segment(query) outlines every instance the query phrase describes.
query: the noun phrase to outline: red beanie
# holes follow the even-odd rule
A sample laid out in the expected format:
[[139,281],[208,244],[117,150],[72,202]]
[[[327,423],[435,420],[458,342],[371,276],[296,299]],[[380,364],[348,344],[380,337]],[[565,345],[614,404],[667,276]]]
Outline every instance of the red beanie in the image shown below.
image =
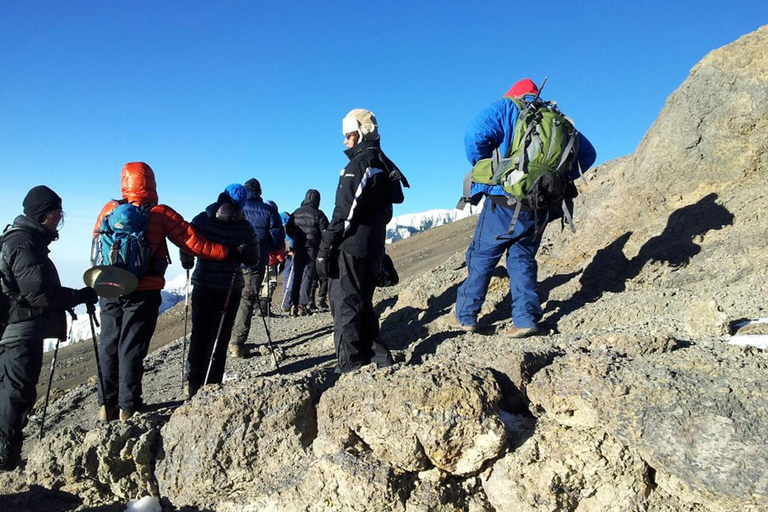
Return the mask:
[[515,98],[523,96],[527,94],[534,94],[538,93],[538,89],[535,83],[531,79],[527,78],[515,83],[507,92],[504,96],[509,97]]

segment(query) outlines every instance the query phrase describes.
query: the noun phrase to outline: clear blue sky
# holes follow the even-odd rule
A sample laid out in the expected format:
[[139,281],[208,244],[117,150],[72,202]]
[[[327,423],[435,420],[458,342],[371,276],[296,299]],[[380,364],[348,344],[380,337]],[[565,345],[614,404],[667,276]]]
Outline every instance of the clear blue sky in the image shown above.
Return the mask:
[[[384,150],[406,174],[413,185],[396,214],[454,207],[467,167],[463,149],[463,131],[474,116],[521,77],[548,78],[545,97],[555,100],[597,147],[599,163],[633,152],[666,101],[704,54],[768,23],[768,1],[545,1],[538,4],[481,0],[457,2],[202,1],[4,1],[0,3],[0,223],[5,225],[21,212],[22,198],[33,185],[48,184],[63,197],[68,220],[52,253],[65,283],[77,287],[88,264],[90,229],[103,203],[120,195],[119,172],[125,161],[147,161],[156,171],[160,200],[190,219],[210,203],[227,184],[258,177],[266,198],[276,200],[281,210],[295,210],[309,187],[321,190],[324,211],[330,213],[339,170],[345,165],[340,122],[348,110],[362,106],[377,113]],[[175,264],[168,277],[181,272]]]

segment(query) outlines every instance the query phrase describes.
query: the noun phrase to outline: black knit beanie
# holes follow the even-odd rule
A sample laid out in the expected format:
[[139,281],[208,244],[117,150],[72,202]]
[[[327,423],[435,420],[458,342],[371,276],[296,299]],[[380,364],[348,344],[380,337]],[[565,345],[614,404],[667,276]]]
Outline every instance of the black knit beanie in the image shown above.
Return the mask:
[[244,187],[252,194],[256,196],[261,196],[262,192],[261,188],[260,183],[256,178],[252,178],[245,182]]
[[48,212],[53,210],[62,209],[62,199],[52,190],[48,186],[41,185],[32,188],[25,197],[23,201],[24,214],[29,217],[39,222],[43,220],[44,215]]

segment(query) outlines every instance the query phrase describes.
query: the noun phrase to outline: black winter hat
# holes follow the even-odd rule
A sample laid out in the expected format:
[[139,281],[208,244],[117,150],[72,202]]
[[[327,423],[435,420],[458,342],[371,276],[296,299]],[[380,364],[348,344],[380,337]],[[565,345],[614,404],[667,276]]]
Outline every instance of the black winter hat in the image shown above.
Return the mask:
[[46,186],[42,185],[31,188],[23,201],[24,214],[29,217],[37,221],[41,221],[44,215],[48,212],[53,210],[62,209],[62,199],[53,190]]
[[262,192],[261,186],[259,181],[255,178],[252,178],[245,182],[244,186],[247,190],[247,191],[256,196],[261,196]]

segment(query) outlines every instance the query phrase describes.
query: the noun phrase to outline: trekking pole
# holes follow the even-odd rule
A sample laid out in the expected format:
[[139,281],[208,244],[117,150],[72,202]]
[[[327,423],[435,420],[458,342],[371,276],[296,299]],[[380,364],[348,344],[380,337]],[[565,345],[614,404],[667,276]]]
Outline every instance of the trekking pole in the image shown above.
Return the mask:
[[264,317],[264,312],[261,303],[260,299],[257,299],[265,331],[266,334],[268,347],[273,359],[273,361],[278,372],[281,370],[279,364],[272,341],[270,331],[265,318]]
[[89,321],[92,334],[92,339],[97,367],[97,372],[99,388],[97,394],[97,395],[101,395],[102,404],[106,405],[103,393],[104,393],[104,385],[103,376],[100,364],[100,360],[99,351],[95,327],[99,326],[99,322],[96,318],[95,311],[95,305],[87,302],[86,307],[89,317]]
[[[43,439],[45,423],[50,396],[56,361],[61,339],[57,339],[53,355],[49,372],[49,376],[46,394],[41,420],[39,439]],[[77,320],[77,316],[72,309],[68,310],[68,311],[71,316],[71,320],[69,332],[66,338],[71,339],[72,332],[74,325],[74,321]]]
[[190,270],[186,269],[185,303],[184,306],[184,330],[183,349],[181,363],[181,379],[182,391],[184,388],[184,377],[186,362],[187,341],[188,327],[188,310],[189,312],[188,303],[189,299],[190,277]]
[[222,309],[222,313],[212,351],[203,386],[207,385],[212,367],[215,359],[216,350],[219,342],[226,314],[230,301],[232,293],[237,276],[240,271],[239,267],[234,271],[229,289]]
[[270,289],[271,285],[270,278],[270,266],[269,263],[266,267],[266,281],[267,285],[266,290],[267,306],[266,304],[267,320],[267,324],[271,327],[271,300]]

